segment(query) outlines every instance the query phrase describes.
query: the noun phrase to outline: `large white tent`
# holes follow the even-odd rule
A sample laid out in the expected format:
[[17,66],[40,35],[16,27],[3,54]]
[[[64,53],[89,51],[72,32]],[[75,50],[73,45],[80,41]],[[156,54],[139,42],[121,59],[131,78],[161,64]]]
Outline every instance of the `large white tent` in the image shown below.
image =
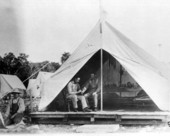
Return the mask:
[[42,110],[46,108],[58,95],[67,84],[76,74],[87,62],[89,60],[99,51],[101,51],[101,56],[103,55],[102,50],[107,52],[122,65],[131,76],[145,91],[153,101],[159,108],[161,110],[170,110],[170,87],[169,72],[167,67],[162,63],[158,61],[141,48],[134,43],[113,27],[106,21],[99,21],[92,30],[82,42],[76,50],[75,50],[67,61],[47,80],[44,83],[42,88],[42,97],[40,102],[39,109]]
[[0,98],[4,97],[4,96],[10,92],[11,92],[15,89],[17,88],[19,89],[26,90],[26,89],[24,85],[19,78],[15,75],[10,75],[0,74]]
[[26,92],[27,92],[28,95],[30,96],[30,95],[34,97],[40,97],[41,96],[40,92],[42,84],[54,73],[48,72],[46,72],[40,71],[38,74],[36,79],[29,79],[29,81]]

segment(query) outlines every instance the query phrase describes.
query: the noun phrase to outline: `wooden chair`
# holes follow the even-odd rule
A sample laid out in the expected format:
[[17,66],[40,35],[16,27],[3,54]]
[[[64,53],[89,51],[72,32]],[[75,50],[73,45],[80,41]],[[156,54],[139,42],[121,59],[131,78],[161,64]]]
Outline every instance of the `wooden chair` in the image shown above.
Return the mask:
[[66,98],[66,107],[68,112],[72,111],[71,110],[72,101],[70,99]]

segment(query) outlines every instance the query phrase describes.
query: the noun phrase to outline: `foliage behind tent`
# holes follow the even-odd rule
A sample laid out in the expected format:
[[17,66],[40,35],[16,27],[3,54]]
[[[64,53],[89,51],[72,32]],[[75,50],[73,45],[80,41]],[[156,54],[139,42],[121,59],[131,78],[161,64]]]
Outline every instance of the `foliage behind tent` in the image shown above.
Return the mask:
[[[37,72],[34,76],[30,77],[35,79],[38,74],[38,72],[41,68],[41,71],[49,72],[53,72],[57,70],[60,66],[60,63],[58,62],[48,62],[50,61],[36,62],[36,63],[28,61],[28,59],[29,55],[24,54],[26,53],[21,53],[17,56],[16,56],[11,52],[7,53],[5,53],[4,56],[0,56],[0,74],[6,74],[17,75],[21,80],[22,81],[26,80],[29,77],[33,74]],[[68,52],[64,52],[61,57],[62,62],[66,61],[70,55],[70,53]],[[25,83],[24,81],[25,86],[29,85],[27,80]],[[42,66],[47,65],[44,67]]]

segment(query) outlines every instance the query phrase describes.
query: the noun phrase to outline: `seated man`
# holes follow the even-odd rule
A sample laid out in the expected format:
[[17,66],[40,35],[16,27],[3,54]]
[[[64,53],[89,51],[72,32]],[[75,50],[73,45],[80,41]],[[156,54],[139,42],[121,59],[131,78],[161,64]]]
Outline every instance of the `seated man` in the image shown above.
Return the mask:
[[93,111],[97,111],[98,101],[98,95],[99,89],[98,84],[98,80],[92,72],[90,79],[87,84],[85,88],[84,86],[83,93],[88,89],[89,89],[89,92],[84,95],[86,98],[92,97],[93,99],[94,104],[93,107]]
[[4,123],[5,121],[5,125],[16,124],[20,123],[22,120],[24,114],[25,108],[24,100],[21,98],[19,94],[20,94],[20,91],[17,89],[15,89],[11,94],[15,95],[14,96],[13,99],[11,96],[11,98],[7,107],[7,108],[6,112],[4,116],[5,116]]
[[74,81],[70,81],[67,86],[68,90],[67,99],[70,99],[72,101],[73,105],[74,112],[77,112],[78,106],[77,101],[80,100],[82,105],[82,108],[84,112],[90,112],[90,110],[88,109],[85,97],[80,93],[83,91],[81,91],[79,83],[80,82],[80,78],[78,77],[77,79],[76,77]]

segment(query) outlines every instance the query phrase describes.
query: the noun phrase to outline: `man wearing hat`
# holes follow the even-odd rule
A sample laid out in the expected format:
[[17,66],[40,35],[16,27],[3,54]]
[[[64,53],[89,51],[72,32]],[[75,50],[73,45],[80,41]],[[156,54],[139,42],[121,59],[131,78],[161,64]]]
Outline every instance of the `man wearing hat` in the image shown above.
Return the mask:
[[14,96],[9,102],[5,115],[5,125],[16,124],[20,123],[22,120],[24,114],[23,114],[25,110],[25,106],[24,101],[20,96],[20,92],[21,93],[18,89],[14,89],[14,90],[15,91],[11,92]]

